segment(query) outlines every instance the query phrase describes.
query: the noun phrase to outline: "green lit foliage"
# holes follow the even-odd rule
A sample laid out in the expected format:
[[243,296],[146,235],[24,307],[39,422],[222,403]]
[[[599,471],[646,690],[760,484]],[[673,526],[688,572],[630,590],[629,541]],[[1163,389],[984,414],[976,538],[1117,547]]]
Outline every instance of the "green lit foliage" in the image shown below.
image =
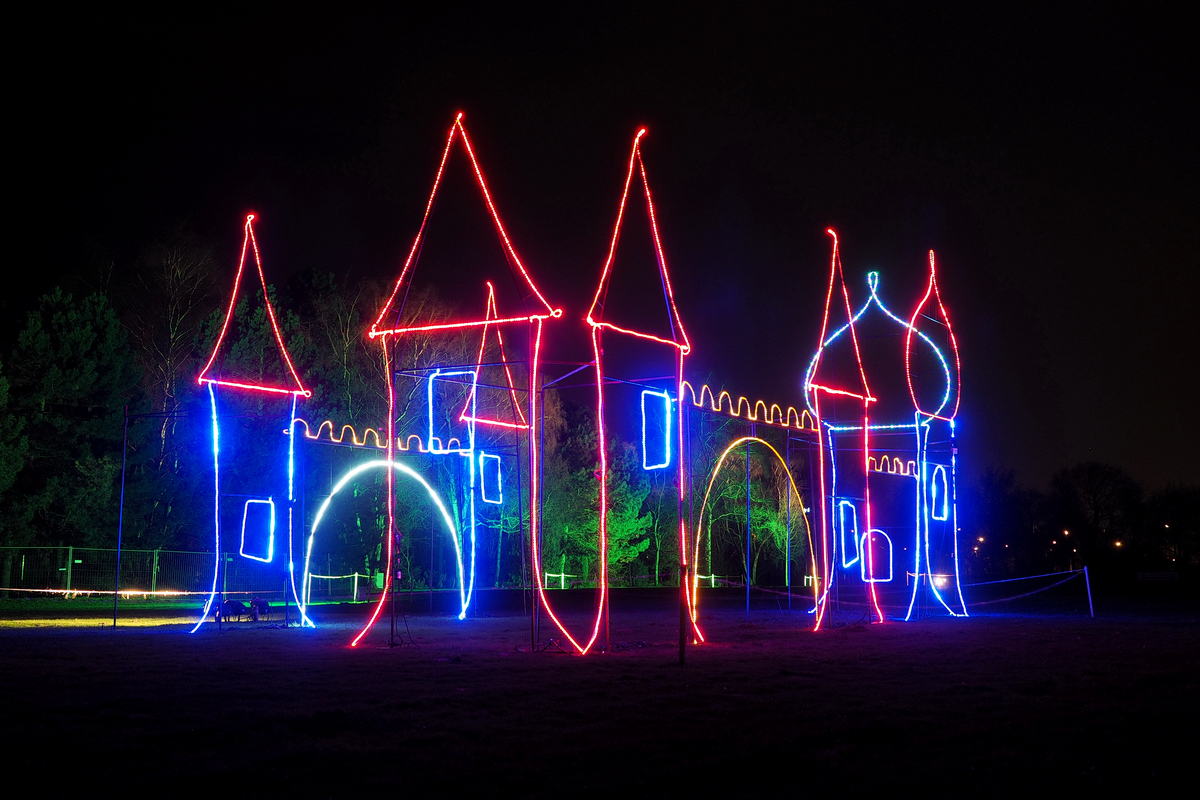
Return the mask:
[[[807,564],[808,538],[800,498],[793,490],[783,465],[769,451],[752,443],[749,447],[738,447],[729,453],[714,481],[705,513],[705,529],[701,533],[707,540],[707,560],[702,557],[701,570],[707,567],[710,573],[748,575],[751,584],[784,584],[788,548],[788,504],[790,495],[791,509],[791,557],[793,564]],[[761,574],[763,565],[770,565],[769,574]],[[749,563],[747,563],[747,533],[749,533]]]
[[653,558],[652,564],[648,564],[653,585],[661,585],[664,578],[664,571],[678,575],[678,514],[677,473],[674,468],[649,471],[647,481],[650,487],[643,506],[651,518],[648,530],[652,551],[648,550],[647,555]]
[[[599,469],[595,420],[590,410],[575,406],[563,406],[553,392],[547,392],[545,509],[543,514],[544,568],[554,571],[565,563],[567,572],[577,575],[576,582],[591,582],[597,580],[598,540]],[[652,486],[640,466],[639,456],[633,445],[610,438],[608,452],[609,471],[607,532],[610,579],[614,584],[628,583],[633,575],[645,571],[638,561],[650,546],[651,514],[642,511]]]

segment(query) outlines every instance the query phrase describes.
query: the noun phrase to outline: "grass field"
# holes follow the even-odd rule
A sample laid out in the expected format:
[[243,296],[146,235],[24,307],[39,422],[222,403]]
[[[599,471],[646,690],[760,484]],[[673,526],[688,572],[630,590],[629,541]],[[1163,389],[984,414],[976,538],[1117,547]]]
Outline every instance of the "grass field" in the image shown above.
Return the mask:
[[447,616],[410,615],[411,644],[389,649],[387,617],[356,650],[346,646],[365,613],[362,605],[317,609],[319,629],[302,630],[243,623],[220,633],[210,624],[191,637],[171,618],[153,628],[127,624],[113,631],[95,613],[75,627],[0,628],[0,704],[10,776],[26,775],[52,794],[115,790],[127,795],[192,794],[201,786],[236,795],[347,796],[366,790],[409,792],[513,791],[523,796],[684,794],[748,796],[802,795],[822,786],[840,791],[881,790],[939,796],[969,792],[995,796],[1045,786],[1098,793],[1166,791],[1195,772],[1193,721],[1200,709],[1200,617],[1194,607],[1098,607],[1095,621],[1082,614],[1004,614],[877,625],[847,624],[816,634],[807,631],[808,616],[759,606],[748,621],[737,606],[717,604],[704,621],[710,643],[689,649],[686,666],[678,665],[676,620],[668,602],[619,601],[612,618],[612,652],[582,658],[532,650],[529,619],[518,614],[458,621]]

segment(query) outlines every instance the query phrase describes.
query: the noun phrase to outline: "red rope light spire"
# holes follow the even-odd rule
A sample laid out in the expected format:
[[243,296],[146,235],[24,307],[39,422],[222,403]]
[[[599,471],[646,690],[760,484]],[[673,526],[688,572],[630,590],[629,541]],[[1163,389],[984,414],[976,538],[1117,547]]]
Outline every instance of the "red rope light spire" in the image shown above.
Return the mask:
[[[646,171],[640,149],[640,141],[647,131],[644,127],[636,133],[631,152],[626,179],[607,256],[593,301],[586,315],[587,322],[594,328],[607,328],[641,338],[675,346],[685,355],[690,352],[691,346],[677,309],[659,233]],[[603,311],[602,299],[606,294],[612,275],[612,267],[623,221],[635,164],[639,168],[654,244],[657,263],[666,298],[672,331],[672,339],[668,340],[645,332],[624,328],[602,321]]]
[[[551,306],[535,284],[512,244],[496,209],[462,122],[463,113],[459,112],[451,126],[422,221],[392,292],[369,330],[369,337],[373,339],[385,335],[484,326],[501,323],[560,317],[563,310]],[[412,274],[435,200],[443,178],[455,138],[460,138],[471,163],[474,174],[511,266],[515,267],[529,291],[540,303],[545,313],[535,313],[501,319],[487,318],[443,324],[405,327],[385,325],[384,321],[390,313],[396,313],[395,303],[405,282],[412,279]]]
[[[238,268],[222,328],[207,362],[197,378],[197,384],[211,384],[253,391],[283,394],[292,394],[310,397],[312,393],[304,387],[297,373],[283,340],[280,328],[272,305],[269,298],[259,250],[255,239],[252,225],[255,215],[251,213],[247,215],[244,227],[244,236]],[[209,378],[209,373],[216,362],[233,317],[238,299],[248,248],[253,250],[266,310],[281,357],[293,385],[291,388],[268,385],[246,379],[225,379],[220,376]]]

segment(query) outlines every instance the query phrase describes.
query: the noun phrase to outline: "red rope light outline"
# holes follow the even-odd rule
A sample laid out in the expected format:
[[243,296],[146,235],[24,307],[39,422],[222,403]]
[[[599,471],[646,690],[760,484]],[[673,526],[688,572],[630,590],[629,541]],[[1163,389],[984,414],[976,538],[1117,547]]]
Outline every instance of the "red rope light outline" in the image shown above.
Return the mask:
[[[647,131],[642,127],[635,136],[630,157],[628,170],[620,202],[616,221],[607,256],[593,301],[586,315],[586,321],[593,328],[607,328],[636,337],[677,347],[685,355],[690,352],[691,346],[676,306],[658,229],[646,172],[640,149],[640,139]],[[622,327],[598,320],[598,309],[602,315],[603,307],[601,300],[611,278],[611,270],[634,170],[635,161],[640,168],[644,192],[660,274],[666,291],[672,327],[672,341],[651,334]]]
[[863,442],[864,506],[866,513],[866,539],[865,558],[866,572],[869,577],[868,585],[870,600],[880,622],[883,622],[883,614],[879,604],[874,578],[875,574],[873,537],[870,532],[874,530],[872,518],[872,507],[870,497],[870,482],[869,455],[870,451],[869,424],[869,418],[867,414],[867,403],[864,401]]
[[[830,276],[816,360],[812,369],[810,382],[805,391],[821,390],[834,394],[838,394],[861,399],[866,403],[875,402],[876,398],[871,393],[863,364],[854,323],[854,314],[850,303],[841,260],[838,237],[834,229],[830,228],[825,232],[833,238]],[[861,393],[826,386],[816,383],[824,348],[835,282],[840,284],[841,292],[858,369],[862,384]]]
[[[460,422],[468,422],[512,429],[528,429],[529,425],[520,407],[509,363],[506,356],[502,333],[498,325],[495,330],[500,356],[506,376],[514,411],[520,419],[520,423],[502,421],[473,416],[469,412],[476,395],[477,387],[473,385],[459,418]],[[485,319],[476,360],[476,376],[482,367],[487,338],[489,320],[495,320],[498,315],[493,284],[487,280],[488,294],[485,315]]]
[[[849,397],[861,400],[863,404],[863,443],[864,515],[868,532],[872,528],[869,480],[869,405],[877,399],[872,395],[867,379],[855,328],[853,311],[850,303],[841,260],[838,236],[831,227],[826,231],[833,240],[829,282],[817,353],[805,391],[811,394],[819,429],[821,420],[820,393]],[[842,299],[861,383],[861,393],[816,383],[826,339],[835,285],[840,284]],[[818,429],[821,499],[821,539],[825,554],[822,560],[827,565],[825,591],[821,594],[813,630],[819,630],[827,607],[827,593],[833,576],[832,549],[829,542],[829,525],[825,478],[826,458],[824,438],[827,432]],[[874,583],[869,582],[868,593],[873,608],[883,622]],[[873,575],[873,553],[866,553],[869,574]]]
[[[951,324],[936,283],[935,253],[931,249],[928,254],[929,266],[929,280],[925,294],[914,311],[906,331],[905,346],[905,368],[909,391],[914,405],[923,415],[945,421],[949,421],[956,417],[961,399],[961,364],[959,351]],[[923,410],[918,399],[913,381],[911,367],[912,339],[917,319],[931,295],[935,297],[938,308],[948,333],[955,360],[955,370],[953,391],[955,392],[955,402],[952,411],[946,416],[930,413]]]
[[[599,588],[594,625],[588,640],[581,646],[552,611],[543,583],[540,554],[534,538],[534,565],[540,601],[550,617],[580,655],[586,654],[594,645],[608,606],[607,535],[607,487],[608,465],[604,419],[604,374],[600,340],[605,329],[673,347],[676,352],[676,401],[682,398],[684,358],[692,349],[677,309],[655,216],[648,178],[640,150],[640,142],[647,130],[641,127],[635,135],[612,236],[593,302],[584,318],[590,327],[596,378],[598,448],[600,471],[598,536]],[[611,279],[614,258],[636,163],[639,167],[660,276],[665,291],[672,331],[671,340],[640,331],[600,321],[603,307],[602,300]],[[682,427],[676,414],[677,468],[680,503],[684,497]],[[689,564],[686,527],[681,516],[679,541],[681,570],[686,571]],[[685,580],[684,589],[687,604],[691,605],[691,594]]]
[[[269,298],[259,250],[254,235],[252,223],[256,215],[251,213],[246,216],[243,242],[233,288],[222,327],[209,359],[197,378],[198,385],[211,384],[246,390],[311,397],[312,392],[304,388],[284,343],[274,310]],[[274,336],[288,371],[297,388],[289,389],[260,384],[206,377],[216,359],[226,335],[236,307],[248,246],[253,250],[267,313],[271,324]]]
[[[448,136],[420,226],[391,294],[370,328],[368,335],[372,339],[389,334],[398,334],[500,324],[511,322],[531,321],[535,318],[559,318],[562,314],[562,309],[553,307],[539,291],[515,250],[498,214],[462,122],[463,112],[459,112],[449,131]],[[546,314],[536,314],[500,319],[486,319],[482,320],[434,325],[382,328],[383,320],[392,309],[400,289],[406,279],[410,277],[445,170],[446,165],[456,136],[461,136],[464,147],[470,159],[476,179],[506,252],[524,279],[527,286],[545,308]]]

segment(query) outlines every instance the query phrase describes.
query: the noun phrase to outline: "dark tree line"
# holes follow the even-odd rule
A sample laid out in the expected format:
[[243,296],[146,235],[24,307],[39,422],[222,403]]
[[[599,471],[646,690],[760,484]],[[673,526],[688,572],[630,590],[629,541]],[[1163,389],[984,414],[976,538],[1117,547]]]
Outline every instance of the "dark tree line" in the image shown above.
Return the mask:
[[1115,466],[1089,461],[1058,471],[1043,491],[1020,486],[1013,470],[987,469],[975,485],[967,487],[960,500],[964,535],[961,544],[969,577],[991,579],[1088,567],[1120,580],[1133,579],[1137,573],[1173,573],[1188,577],[1200,569],[1200,487],[1175,485],[1148,494],[1134,478]]

